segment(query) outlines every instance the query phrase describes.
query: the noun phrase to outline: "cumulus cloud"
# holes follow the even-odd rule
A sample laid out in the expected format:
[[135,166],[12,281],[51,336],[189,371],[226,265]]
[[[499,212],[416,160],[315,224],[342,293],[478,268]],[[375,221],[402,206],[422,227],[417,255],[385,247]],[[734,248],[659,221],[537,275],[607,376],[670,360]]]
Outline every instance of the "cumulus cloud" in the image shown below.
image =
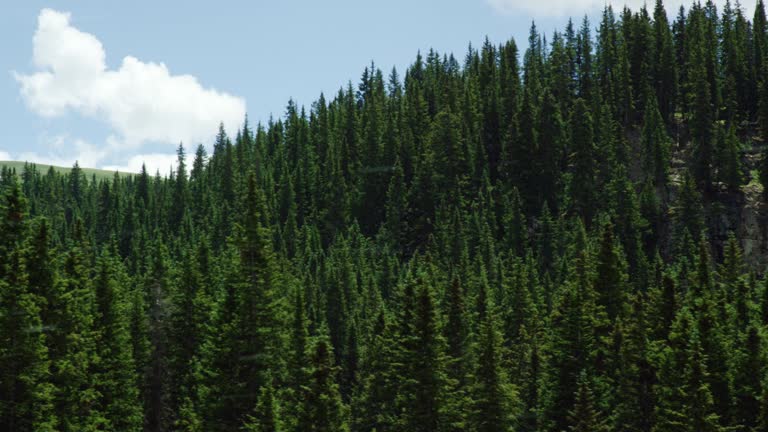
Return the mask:
[[50,136],[43,134],[40,138],[41,145],[46,148],[46,154],[41,154],[35,151],[24,151],[12,154],[4,151],[0,151],[0,160],[30,162],[38,164],[59,166],[64,167],[70,167],[76,162],[85,167],[98,167],[100,162],[107,156],[109,152],[107,148],[103,146],[96,146],[82,139],[76,138],[71,138],[65,134]]
[[115,132],[108,142],[113,146],[136,149],[148,142],[177,144],[180,140],[190,144],[210,140],[216,132],[219,123],[223,122],[228,130],[234,130],[245,117],[245,102],[242,98],[202,86],[193,75],[173,75],[164,63],[143,62],[132,56],[125,57],[118,69],[107,68],[105,49],[97,38],[72,26],[70,14],[43,8],[38,17],[38,25],[33,41],[33,61],[37,70],[30,74],[15,73],[22,97],[29,109],[44,117],[56,117],[72,112],[107,122]]
[[56,135],[58,136],[44,138],[45,146],[49,151],[45,154],[40,154],[36,152],[21,152],[13,159],[21,161],[27,161],[41,164],[68,167],[72,166],[77,161],[81,167],[98,167],[98,165],[108,154],[108,149],[103,146],[97,146],[78,138],[72,139],[66,135]]
[[[164,176],[177,169],[177,155],[173,153],[149,153],[130,156],[127,160],[116,163],[104,163],[110,152],[110,146],[96,146],[82,139],[71,137],[65,134],[51,136],[44,135],[40,137],[41,144],[48,150],[46,154],[30,151],[11,154],[0,150],[0,161],[5,160],[31,162],[38,164],[65,167],[72,167],[76,161],[83,167],[97,168],[110,171],[116,171],[132,173],[139,173],[143,164],[152,176],[157,172]],[[194,153],[186,153],[186,163],[189,171],[195,157]]]
[[[113,171],[129,172],[134,173],[139,173],[143,164],[150,175],[152,175],[159,171],[161,175],[168,175],[171,171],[177,168],[177,154],[152,153],[147,154],[136,155],[130,158],[125,164],[119,165],[111,165],[103,166],[102,169]],[[188,154],[186,160],[187,169],[189,170],[194,156]]]
[[[506,14],[524,13],[533,15],[533,17],[548,16],[581,16],[589,12],[602,9],[605,5],[610,4],[616,9],[622,9],[625,5],[636,11],[645,4],[649,9],[653,9],[655,0],[578,0],[540,0],[536,1],[524,0],[486,0],[496,11]],[[663,2],[668,12],[672,13],[671,20],[681,5],[688,9],[692,2],[691,0],[668,0]],[[742,5],[743,9],[751,19],[752,7]],[[725,4],[725,0],[718,0],[714,2],[720,7]],[[731,5],[736,5],[733,0]]]

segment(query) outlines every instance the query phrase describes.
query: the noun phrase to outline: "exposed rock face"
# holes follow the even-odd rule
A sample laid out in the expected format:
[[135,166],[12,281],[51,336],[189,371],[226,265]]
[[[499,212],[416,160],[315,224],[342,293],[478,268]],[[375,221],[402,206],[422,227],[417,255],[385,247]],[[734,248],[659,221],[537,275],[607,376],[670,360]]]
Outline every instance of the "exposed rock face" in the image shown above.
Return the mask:
[[766,211],[766,206],[762,199],[762,189],[756,186],[750,185],[745,188],[745,195],[744,205],[740,207],[739,224],[737,234],[743,250],[743,255],[746,262],[755,272],[762,273],[768,265],[768,239],[766,235],[766,226],[768,223],[768,215]]
[[[721,185],[714,185],[717,190],[705,205],[708,233],[712,242],[714,257],[719,260],[723,258],[723,250],[730,234],[735,234],[743,251],[743,258],[750,269],[761,275],[768,270],[768,208],[757,173],[762,157],[764,144],[757,137],[753,129],[741,138],[746,142],[742,154],[745,185],[737,192],[729,192]],[[669,196],[660,198],[668,205],[673,205],[677,197],[683,172],[687,169],[688,161],[693,157],[691,144],[683,147],[675,147],[671,164]]]
[[723,259],[723,251],[731,232],[737,237],[743,252],[743,257],[747,265],[753,270],[762,274],[768,264],[768,238],[766,234],[766,223],[768,219],[765,205],[762,201],[762,189],[753,184],[746,186],[738,193],[719,193],[707,207],[708,231],[713,248],[713,253],[718,260]]

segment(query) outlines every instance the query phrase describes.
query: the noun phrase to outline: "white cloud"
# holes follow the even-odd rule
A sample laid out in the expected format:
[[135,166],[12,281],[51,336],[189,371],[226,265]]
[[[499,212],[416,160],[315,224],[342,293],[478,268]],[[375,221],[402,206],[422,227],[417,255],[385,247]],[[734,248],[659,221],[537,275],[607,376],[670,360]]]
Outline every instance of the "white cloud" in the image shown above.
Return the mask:
[[38,26],[33,41],[33,61],[38,70],[30,74],[13,74],[20,85],[22,98],[31,110],[44,117],[55,117],[71,112],[105,121],[113,128],[114,134],[108,141],[112,151],[121,148],[136,149],[147,142],[178,144],[179,140],[189,144],[208,141],[216,134],[219,123],[223,121],[228,130],[234,130],[245,117],[245,101],[241,98],[209,88],[204,88],[192,75],[172,75],[164,63],[145,63],[132,56],[125,57],[118,69],[109,69],[105,62],[105,49],[95,36],[81,31],[71,25],[70,14],[43,8],[38,17]]
[[[62,167],[72,167],[76,161],[81,167],[96,168],[111,171],[117,171],[131,173],[139,173],[144,163],[149,174],[153,176],[158,172],[164,176],[170,175],[171,170],[177,170],[177,153],[150,153],[131,156],[126,162],[112,163],[106,163],[110,154],[109,146],[97,146],[78,138],[72,138],[65,134],[53,136],[43,135],[39,138],[43,146],[49,151],[45,155],[32,151],[27,151],[13,154],[0,150],[0,161],[17,161],[34,163],[40,165],[50,165]],[[188,152],[185,147],[187,171],[188,175],[196,154]]]
[[[656,0],[618,0],[614,1],[606,0],[540,0],[536,1],[524,0],[486,0],[496,11],[506,14],[513,14],[524,13],[529,14],[533,17],[552,16],[570,16],[579,17],[603,8],[607,4],[613,5],[615,11],[619,12],[625,5],[636,11],[645,4],[652,11]],[[668,12],[668,19],[673,19],[682,4],[688,10],[694,0],[666,0],[664,4]],[[750,20],[755,9],[750,0],[746,0],[741,6]],[[718,0],[714,2],[720,7],[725,4],[725,0]],[[730,3],[735,7],[735,0]]]
[[73,139],[66,135],[58,135],[54,136],[43,136],[41,140],[48,153],[43,154],[33,151],[24,151],[13,155],[6,152],[0,152],[0,160],[11,160],[32,162],[38,164],[51,165],[65,167],[70,167],[77,161],[82,167],[97,167],[102,160],[109,154],[108,149],[103,146],[99,147],[79,138]]
[[[175,170],[177,163],[177,154],[150,153],[152,154],[144,154],[131,157],[126,164],[120,165],[111,165],[103,166],[102,169],[113,171],[139,173],[143,164],[145,165],[148,173],[152,175],[159,171],[161,175],[168,175],[172,169]],[[193,156],[188,154],[186,159],[188,171],[190,168]]]
[[[35,152],[23,152],[18,155],[17,160],[33,162],[40,164],[52,165],[66,167],[70,167],[77,161],[81,167],[97,167],[99,162],[107,155],[107,150],[93,145],[80,139],[76,139],[68,145],[69,151],[58,150],[54,149],[46,155],[41,155]],[[60,137],[56,138],[62,142],[66,138]]]

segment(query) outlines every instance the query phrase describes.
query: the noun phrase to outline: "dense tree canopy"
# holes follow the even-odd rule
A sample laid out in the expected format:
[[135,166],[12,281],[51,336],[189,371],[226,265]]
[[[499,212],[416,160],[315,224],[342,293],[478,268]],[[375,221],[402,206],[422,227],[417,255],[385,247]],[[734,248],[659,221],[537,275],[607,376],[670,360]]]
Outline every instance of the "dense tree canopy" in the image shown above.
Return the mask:
[[283,117],[252,126],[247,119],[235,134],[219,129],[210,152],[201,144],[188,167],[184,145],[178,146],[178,163],[170,176],[117,174],[109,180],[86,176],[77,164],[69,172],[41,171],[34,165],[0,172],[0,430],[17,431],[549,431],[756,431],[768,428],[768,286],[758,249],[744,239],[745,210],[764,207],[768,181],[768,29],[762,0],[751,18],[736,4],[695,3],[669,19],[661,0],[651,10],[605,9],[598,24],[585,19],[545,38],[534,25],[522,56],[514,41],[469,48],[464,59],[431,51],[418,57],[403,75],[367,66],[357,87],[351,83],[305,108],[290,100]]

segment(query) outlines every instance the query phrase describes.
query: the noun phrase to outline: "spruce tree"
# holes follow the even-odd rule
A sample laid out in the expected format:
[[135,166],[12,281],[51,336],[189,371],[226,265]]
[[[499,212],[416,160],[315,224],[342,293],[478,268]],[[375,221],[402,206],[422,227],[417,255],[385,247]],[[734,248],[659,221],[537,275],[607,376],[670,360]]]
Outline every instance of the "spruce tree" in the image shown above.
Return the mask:
[[399,353],[397,347],[397,338],[395,334],[395,326],[389,323],[387,315],[381,310],[374,322],[373,335],[363,358],[360,376],[360,391],[352,405],[353,423],[354,430],[393,430],[400,425],[398,417],[398,390],[401,383],[398,369],[405,366],[399,362]]
[[604,309],[610,323],[613,323],[620,314],[622,314],[626,299],[626,277],[622,271],[620,257],[616,250],[614,243],[613,228],[611,224],[607,224],[604,228],[597,258],[597,276],[595,280],[594,287],[597,297],[597,304]]
[[406,429],[414,431],[439,431],[443,426],[443,419],[445,403],[445,342],[440,332],[436,305],[432,289],[424,275],[420,274],[415,276],[415,280],[410,283],[415,283],[415,307],[411,329],[413,336],[411,349],[406,360],[408,365],[409,376],[404,377],[411,385],[412,397],[410,406],[404,420]]
[[609,430],[598,409],[589,383],[589,379],[586,372],[582,371],[579,376],[575,393],[575,403],[573,409],[569,411],[569,426],[568,430],[575,432],[603,432]]
[[[678,82],[677,64],[675,56],[675,46],[664,6],[662,0],[656,0],[653,15],[654,39],[655,44],[654,51],[655,56],[652,68],[653,72],[653,79],[661,117],[667,125],[671,124],[675,113],[677,100]],[[648,115],[647,108],[644,115]]]
[[515,395],[502,366],[502,340],[494,310],[490,311],[480,325],[478,339],[477,369],[474,373],[475,381],[472,397],[474,404],[474,430],[481,431],[513,431],[513,409],[515,402]]
[[744,177],[742,172],[741,155],[741,145],[735,131],[735,125],[731,124],[725,134],[724,142],[724,146],[721,151],[721,155],[718,159],[718,176],[725,185],[730,193],[738,191],[743,184]]
[[594,165],[595,151],[592,117],[586,102],[582,99],[576,99],[570,122],[572,153],[573,151],[572,168],[572,178],[570,188],[570,192],[573,198],[572,210],[589,224],[595,211],[594,188],[596,178]]
[[651,97],[651,100],[647,103],[644,113],[642,136],[642,140],[644,151],[644,166],[646,171],[653,181],[656,186],[662,188],[666,187],[669,169],[670,153],[670,140],[666,133],[655,97]]
[[184,220],[190,200],[189,196],[188,179],[186,165],[186,154],[183,145],[179,144],[177,151],[177,167],[174,178],[175,180],[172,203],[172,219],[169,221],[172,228],[179,229]]
[[5,192],[0,214],[2,229],[2,266],[0,284],[0,427],[6,430],[30,431],[59,431],[59,421],[53,405],[55,389],[51,382],[46,336],[40,316],[41,305],[45,304],[45,299],[36,293],[31,293],[23,249],[23,235],[25,228],[26,201],[21,193],[17,183],[13,182],[11,188]]
[[242,430],[250,432],[278,432],[282,430],[278,416],[279,408],[277,407],[273,389],[270,383],[261,388],[261,392],[257,404],[252,415],[249,416],[247,421]]
[[269,378],[277,379],[282,373],[283,332],[282,282],[274,255],[269,230],[262,225],[261,216],[264,212],[263,198],[251,174],[244,204],[245,211],[242,216],[242,224],[238,227],[235,247],[238,255],[234,260],[235,265],[232,284],[227,290],[227,304],[223,312],[233,314],[223,316],[225,322],[221,336],[221,344],[216,362],[218,369],[217,393],[224,399],[218,401],[219,407],[214,424],[218,423],[223,426],[236,427],[256,405],[262,386],[266,384]]
[[341,398],[336,380],[337,368],[333,363],[333,353],[329,342],[326,337],[321,337],[315,344],[309,359],[310,375],[301,413],[304,417],[300,421],[297,430],[316,432],[343,432],[349,430],[347,408]]
[[567,281],[563,287],[557,306],[551,317],[551,327],[547,349],[546,386],[543,390],[544,394],[542,424],[538,427],[548,430],[564,430],[569,426],[568,413],[575,404],[574,388],[576,388],[581,371],[593,365],[595,358],[595,332],[593,319],[595,306],[595,297],[592,279],[592,261],[590,252],[584,249],[587,245],[583,243],[569,273]]
[[733,424],[748,430],[757,430],[759,421],[760,403],[763,393],[763,379],[765,372],[764,336],[759,328],[755,326],[750,326],[742,337],[743,348],[739,350],[733,380],[734,391]]
[[97,330],[95,326],[95,294],[93,290],[85,241],[79,222],[75,224],[74,242],[64,259],[62,277],[58,280],[59,304],[61,305],[63,318],[52,337],[56,339],[53,362],[53,379],[58,391],[55,404],[58,415],[61,420],[61,430],[68,431],[96,430],[104,425],[106,420],[99,404],[101,395],[98,388],[98,379],[95,373],[98,369],[100,360],[98,354]]
[[97,387],[102,399],[100,404],[110,428],[118,430],[133,431],[141,430],[143,423],[142,407],[138,402],[138,378],[135,374],[135,366],[130,341],[130,336],[125,308],[127,304],[124,291],[115,278],[113,267],[113,257],[106,253],[99,258],[98,271],[94,283],[96,308],[94,325],[98,332],[97,352],[100,360],[97,371],[98,383]]

